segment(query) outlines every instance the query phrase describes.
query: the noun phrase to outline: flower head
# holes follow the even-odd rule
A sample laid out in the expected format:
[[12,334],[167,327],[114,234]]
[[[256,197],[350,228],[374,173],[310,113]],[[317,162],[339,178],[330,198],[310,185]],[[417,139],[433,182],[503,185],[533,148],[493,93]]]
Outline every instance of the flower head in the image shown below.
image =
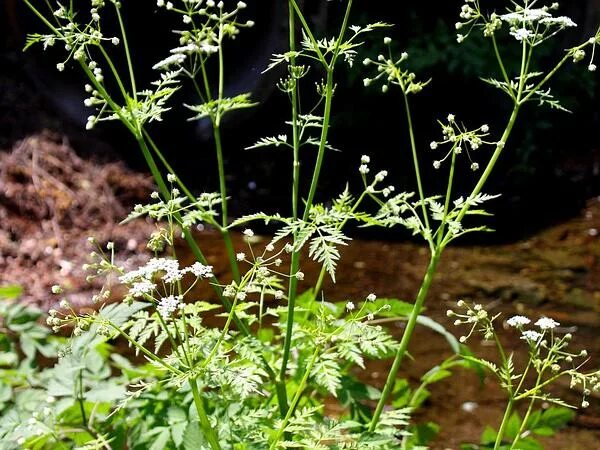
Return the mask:
[[542,317],[534,324],[537,326],[541,329],[544,330],[553,329],[560,325],[561,324],[557,322],[550,318],[546,317]]
[[536,331],[531,330],[527,330],[522,333],[521,339],[525,340],[529,342],[537,342],[542,336],[542,334]]
[[521,327],[525,325],[527,325],[531,322],[529,318],[522,316],[516,315],[518,316],[514,316],[507,320],[507,324],[512,327]]

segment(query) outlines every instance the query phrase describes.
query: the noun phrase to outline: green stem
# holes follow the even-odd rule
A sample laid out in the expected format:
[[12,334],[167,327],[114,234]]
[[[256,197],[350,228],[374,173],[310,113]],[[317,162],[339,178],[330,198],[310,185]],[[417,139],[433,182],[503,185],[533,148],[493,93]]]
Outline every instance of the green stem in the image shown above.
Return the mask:
[[503,77],[504,80],[507,85],[508,89],[510,90],[511,96],[512,97],[514,98],[513,88],[511,86],[509,77],[502,59],[498,48],[496,40],[494,35],[492,33],[492,41],[495,54],[498,63],[502,73]]
[[[302,218],[305,222],[308,218],[315,195],[325,152],[331,111],[333,92],[333,70],[327,70],[327,77],[325,103],[320,142],[317,158],[309,192],[306,202],[304,213]],[[295,304],[297,289],[297,280],[295,275],[299,269],[300,258],[299,251],[292,251],[290,270],[290,280],[288,292],[288,313],[281,368],[280,373],[280,379],[283,384],[285,380],[291,345],[292,331],[294,322]]]
[[424,192],[422,184],[420,169],[416,146],[416,142],[413,128],[412,117],[407,94],[405,92],[403,95],[406,114],[407,116],[408,127],[412,152],[413,162],[418,189],[425,225],[428,230],[430,230],[429,220],[426,206],[424,200]]
[[142,353],[151,360],[160,365],[161,365],[168,370],[178,375],[182,375],[183,372],[164,361],[163,359],[158,357],[141,345],[124,331],[122,329],[111,322],[108,322],[109,325],[131,344]]
[[432,255],[410,316],[405,329],[397,352],[391,368],[388,374],[385,385],[369,426],[369,432],[373,432],[377,425],[384,407],[391,394],[401,363],[406,353],[420,313],[432,282],[441,255],[440,249],[437,249]]
[[274,440],[269,449],[271,450],[275,449],[291,417],[297,406],[305,387],[313,367],[321,350],[318,345],[315,349],[310,361],[305,370],[305,372],[293,398],[290,406],[278,430]]
[[200,395],[200,392],[196,383],[196,380],[190,380],[189,382],[192,392],[194,400],[195,405],[199,416],[200,424],[203,431],[204,435],[210,446],[214,450],[221,450],[221,447],[219,443],[218,438],[215,433],[213,428],[210,423],[209,419],[205,410],[203,401]]
[[438,233],[437,240],[437,244],[438,248],[441,244],[444,236],[444,231],[446,223],[450,200],[452,191],[454,172],[455,172],[456,154],[453,147],[452,152],[453,152],[451,162],[447,185],[447,189],[445,199],[443,218]]
[[228,215],[227,192],[222,145],[220,128],[217,120],[213,121],[213,132],[215,143],[215,148],[217,156],[217,160],[219,181],[219,186],[221,198],[222,219],[221,228],[221,232],[225,245],[232,272],[233,278],[236,282],[240,282],[240,273],[233,244],[229,230],[227,229],[228,223]]
[[118,20],[121,33],[123,41],[123,46],[125,50],[126,59],[129,73],[132,91],[133,98],[137,103],[137,92],[135,79],[132,60],[128,43],[127,36],[122,18],[120,11],[120,5],[115,2],[115,9]]
[[[473,198],[479,194],[483,188],[504,148],[507,141],[511,133],[517,119],[520,107],[518,103],[515,104],[507,125],[501,139],[496,146],[495,150],[478,182],[469,196],[469,198]],[[457,216],[456,221],[461,222],[468,211],[470,207],[469,202],[465,202],[465,204]],[[447,233],[441,245],[444,247],[451,240],[452,236],[448,233]]]
[[501,446],[503,437],[511,415],[513,410],[514,401],[511,397],[506,407],[504,415],[499,429],[497,434],[494,446],[494,450],[498,450]]

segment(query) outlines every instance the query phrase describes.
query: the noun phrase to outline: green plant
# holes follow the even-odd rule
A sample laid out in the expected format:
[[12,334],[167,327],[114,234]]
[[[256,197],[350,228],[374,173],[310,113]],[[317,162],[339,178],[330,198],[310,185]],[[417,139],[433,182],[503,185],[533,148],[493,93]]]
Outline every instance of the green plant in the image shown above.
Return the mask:
[[[61,3],[47,15],[30,0],[23,0],[48,28],[50,33],[31,35],[27,44],[64,45],[68,57],[56,66],[60,71],[73,60],[88,78],[86,105],[97,111],[88,119],[88,129],[106,120],[118,120],[131,132],[146,160],[159,188],[148,205],[137,205],[129,219],[149,216],[159,227],[147,243],[154,257],[134,271],[125,271],[114,259],[114,246],[90,241],[95,247],[89,277],[106,277],[106,287],[96,297],[98,312],[79,313],[64,299],[59,310],[51,311],[47,322],[57,331],[72,330],[69,350],[50,373],[67,383],[59,392],[69,420],[48,424],[48,432],[39,436],[16,431],[15,441],[40,448],[73,445],[89,448],[296,448],[421,448],[435,432],[435,425],[410,425],[410,416],[427,395],[427,386],[450,375],[453,367],[483,365],[508,382],[509,404],[492,448],[501,448],[515,400],[535,398],[546,380],[525,391],[511,388],[511,365],[499,346],[503,368],[473,357],[442,327],[423,315],[425,302],[442,254],[449,243],[468,233],[488,230],[472,219],[489,214],[480,206],[496,197],[482,191],[505,147],[522,108],[530,102],[562,109],[546,85],[563,65],[585,59],[585,48],[593,47],[589,70],[594,70],[593,53],[600,34],[571,49],[549,70],[534,69],[536,48],[573,23],[569,18],[552,16],[553,7],[537,7],[537,0],[513,4],[506,14],[482,12],[478,1],[468,0],[460,12],[458,43],[479,30],[487,37],[498,64],[499,80],[492,74],[484,81],[505,93],[513,108],[503,131],[492,131],[488,125],[467,126],[451,114],[439,122],[443,135],[429,145],[431,152],[443,152],[432,164],[436,170],[448,165],[446,192],[431,196],[421,175],[421,147],[414,132],[409,99],[428,85],[408,69],[409,54],[393,57],[390,36],[382,39],[389,53],[362,62],[377,71],[363,80],[366,86],[381,83],[383,93],[398,87],[406,114],[417,192],[404,192],[392,185],[383,185],[389,173],[383,169],[372,175],[371,157],[363,155],[358,168],[363,185],[355,196],[348,186],[335,200],[318,203],[317,194],[327,152],[333,148],[329,141],[337,69],[342,62],[353,68],[364,34],[388,28],[388,24],[350,25],[353,0],[347,1],[337,36],[316,38],[297,1],[289,1],[289,50],[274,56],[267,69],[287,71],[277,86],[290,100],[289,132],[261,139],[247,148],[281,147],[291,150],[291,215],[257,213],[230,221],[228,199],[220,124],[224,115],[253,106],[249,93],[227,98],[224,94],[225,58],[224,42],[254,24],[241,18],[246,3],[187,0],[157,3],[158,7],[178,16],[184,24],[175,31],[178,45],[152,68],[160,73],[150,89],[139,90],[119,0],[92,0],[89,13]],[[414,304],[378,299],[374,293],[365,293],[364,298],[335,303],[322,286],[327,275],[335,282],[338,259],[350,239],[343,230],[349,221],[371,227],[402,226],[425,240],[431,257]],[[148,123],[162,121],[183,82],[191,84],[201,104],[184,106],[192,112],[192,120],[207,118],[212,122],[220,192],[194,195],[176,174],[150,135]],[[445,335],[456,354],[424,375],[421,386],[412,391],[396,378],[417,324],[429,327]],[[200,223],[210,224],[222,234],[233,276],[231,283],[217,278],[194,239],[191,228]],[[394,357],[382,392],[360,381],[352,371],[353,366],[365,367],[365,358],[389,358]],[[522,51],[518,67],[505,65],[495,35],[507,30]],[[300,152],[305,145],[318,148],[307,194],[301,195]],[[322,269],[310,290],[299,296],[298,283],[306,277],[301,270],[303,248]],[[471,192],[456,193],[454,178],[457,165],[466,163],[475,174]],[[300,101],[310,69],[325,77],[316,87],[317,101],[308,107]],[[107,342],[124,342],[147,363],[137,366],[108,351]],[[391,315],[408,323],[398,344],[376,319]],[[198,261],[182,268],[176,254],[175,238],[182,234]],[[257,243],[250,224],[258,221],[275,226],[273,238],[265,245]],[[209,282],[222,305],[193,297],[193,286]],[[106,304],[112,283],[120,283],[129,290],[123,302]],[[525,429],[538,429],[529,411],[513,437],[513,447]],[[230,232],[241,226],[248,249],[234,249]],[[492,325],[479,307],[465,316],[469,323]],[[112,18],[119,26],[119,36],[105,36],[101,24]],[[346,412],[338,417],[328,413],[327,402],[340,402]],[[64,423],[80,423],[77,428],[59,432]],[[117,64],[119,50],[127,65],[123,72]],[[214,316],[223,319],[217,328],[205,319]],[[541,355],[532,350],[529,364],[536,365]],[[493,150],[489,158],[478,156],[487,145]],[[367,201],[375,205],[375,213],[368,212]],[[377,401],[372,414],[367,401]],[[393,408],[385,410],[394,392]],[[302,30],[302,40],[297,42],[297,27]],[[207,67],[215,62],[215,73]]]

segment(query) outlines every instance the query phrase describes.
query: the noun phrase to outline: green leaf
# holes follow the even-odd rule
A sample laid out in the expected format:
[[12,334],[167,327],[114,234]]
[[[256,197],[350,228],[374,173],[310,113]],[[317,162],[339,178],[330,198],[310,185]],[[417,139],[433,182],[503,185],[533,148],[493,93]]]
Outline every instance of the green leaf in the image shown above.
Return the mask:
[[7,285],[3,286],[0,286],[0,300],[11,300],[20,297],[23,291],[22,287],[18,285]]
[[393,399],[392,405],[396,408],[401,408],[407,406],[410,400],[412,393],[412,391],[408,382],[406,379],[397,379],[394,384],[393,393],[392,397]]
[[183,448],[186,450],[197,450],[203,448],[203,445],[205,445],[205,440],[201,430],[197,422],[189,422],[184,432],[183,437]]
[[159,427],[158,429],[160,430],[157,435],[153,440],[152,444],[149,448],[149,450],[161,450],[165,449],[170,439],[170,433],[169,428],[165,427]]
[[459,342],[452,333],[448,332],[441,324],[430,318],[426,316],[419,315],[417,318],[417,323],[421,325],[431,329],[441,335],[446,339],[453,351],[459,355],[461,347]]
[[557,429],[566,426],[569,422],[573,420],[575,416],[575,412],[570,409],[562,407],[551,407],[542,413],[539,424],[551,427]]
[[496,438],[497,436],[497,432],[492,427],[488,426],[487,425],[483,432],[480,441],[480,443],[485,445],[486,444],[495,443]]
[[439,366],[435,366],[422,376],[421,380],[425,383],[430,384],[437,382],[448,377],[452,375],[451,371],[443,369]]
[[519,414],[515,411],[510,417],[506,427],[505,436],[511,439],[517,437],[521,424],[521,419]]

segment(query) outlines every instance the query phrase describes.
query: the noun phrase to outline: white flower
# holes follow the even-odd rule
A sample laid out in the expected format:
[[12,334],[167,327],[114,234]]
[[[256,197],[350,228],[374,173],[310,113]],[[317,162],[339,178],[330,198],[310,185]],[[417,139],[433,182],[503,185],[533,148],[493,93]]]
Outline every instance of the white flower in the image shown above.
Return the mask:
[[520,339],[525,340],[531,342],[537,342],[542,336],[542,334],[536,331],[530,330],[526,330],[525,332],[524,330]]
[[296,276],[297,280],[302,281],[304,278],[304,273],[300,271],[299,270],[296,274]]
[[274,251],[274,245],[270,243],[271,244],[268,244],[265,248],[265,249],[267,252],[271,252]]
[[284,294],[282,290],[277,290],[276,292],[275,290],[274,297],[277,301],[278,300],[282,299],[284,296]]
[[392,41],[393,40],[389,37],[384,37],[384,44],[389,45]]
[[534,324],[543,330],[552,329],[553,329],[560,325],[559,323],[550,318],[546,317],[542,317]]
[[241,252],[240,252],[236,254],[236,257],[237,261],[244,261],[246,257],[245,253]]
[[372,293],[371,293],[366,297],[367,301],[368,301],[372,302],[376,300],[376,294]]
[[254,235],[254,234],[253,230],[249,229],[245,229],[243,232],[243,234],[247,237],[253,237]]
[[168,318],[178,307],[182,296],[175,296],[171,295],[163,298],[158,302],[157,310],[163,318]]
[[197,277],[202,278],[212,278],[213,274],[213,267],[209,265],[204,265],[199,262],[195,262],[195,263],[184,270],[191,273]]
[[167,178],[168,182],[173,183],[176,181],[176,177],[173,173],[169,173],[167,176]]
[[53,285],[51,289],[51,292],[54,294],[61,294],[63,292],[61,286],[57,285]]
[[129,291],[129,294],[134,297],[141,297],[145,294],[149,294],[156,288],[156,284],[152,283],[152,281],[144,280],[139,282],[135,282]]
[[461,34],[457,34],[457,39],[456,37],[457,43],[462,43],[464,41],[465,37],[465,36]]
[[512,327],[520,327],[526,325],[530,323],[530,319],[526,317],[517,315],[518,316],[514,316],[507,320],[507,324]]
[[114,37],[111,39],[111,43],[116,46],[117,45],[119,45],[120,41],[118,37]]
[[346,309],[349,311],[351,311],[355,309],[355,304],[353,302],[349,301],[346,305]]
[[[363,81],[363,85],[366,87],[368,87],[371,83],[372,80],[368,78],[364,78]],[[63,64],[63,68],[64,70],[64,66]],[[59,71],[61,70],[60,68]]]
[[388,174],[388,172],[384,170],[382,171],[380,171],[375,177],[375,181],[379,182],[383,181]]
[[533,36],[534,34],[529,30],[525,28],[521,28],[511,31],[510,33],[516,40],[521,42]]
[[470,170],[477,171],[479,168],[479,164],[475,162],[473,162],[470,167],[472,169]]
[[370,163],[370,157],[367,155],[362,155],[361,158],[361,162],[362,164],[366,164]]
[[436,160],[436,161],[433,162],[433,166],[435,169],[439,169],[441,165],[441,162]]
[[595,64],[591,63],[588,66],[588,70],[592,72],[596,71],[597,67]]
[[452,123],[453,122],[455,121],[455,115],[453,114],[449,114],[447,117],[448,122]]
[[438,143],[434,141],[430,143],[430,148],[433,150],[437,149],[438,145]]
[[369,171],[369,169],[367,165],[365,164],[361,164],[359,168],[359,172],[362,174],[367,174]]
[[485,124],[481,126],[481,130],[483,133],[487,133],[489,130],[489,126],[486,124]]

